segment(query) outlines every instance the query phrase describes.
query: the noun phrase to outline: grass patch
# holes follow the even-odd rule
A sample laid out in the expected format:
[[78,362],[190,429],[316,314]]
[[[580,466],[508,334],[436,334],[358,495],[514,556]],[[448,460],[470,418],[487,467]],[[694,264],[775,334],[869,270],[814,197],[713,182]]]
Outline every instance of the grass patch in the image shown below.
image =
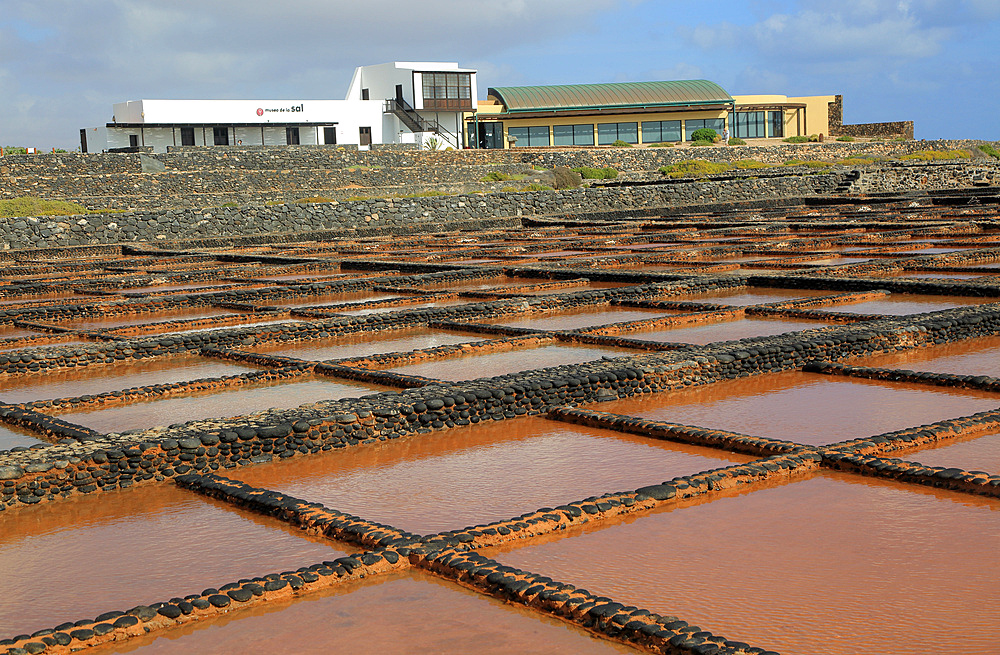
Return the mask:
[[701,177],[705,175],[719,174],[724,173],[730,170],[729,164],[721,162],[711,162],[704,160],[689,159],[670,165],[659,168],[659,172],[672,178],[693,177]]
[[12,199],[0,200],[0,218],[43,216],[62,216],[99,213],[109,213],[108,211],[96,210],[88,210],[81,205],[72,202],[57,200],[46,200],[33,196],[25,196]]
[[734,168],[742,170],[753,169],[768,168],[769,165],[759,161],[750,159],[738,160],[732,163]]
[[430,190],[403,195],[397,195],[391,196],[397,198],[411,198],[434,197],[449,195],[452,195],[445,192],[434,190]]
[[863,156],[854,156],[837,161],[838,165],[851,166],[869,165],[877,161],[882,161],[882,158]]
[[853,137],[845,135],[844,136],[840,136],[836,138],[836,141],[841,142],[851,142],[855,141],[854,137]]
[[694,140],[689,144],[693,147],[698,147],[709,146],[714,145],[714,141],[702,140]]
[[573,168],[571,170],[580,174],[583,179],[616,179],[620,173],[615,169],[610,167],[604,168],[595,168],[582,166]]
[[676,143],[670,142],[661,142],[657,143],[648,144],[647,147],[654,148],[659,148],[674,147]]
[[898,157],[900,160],[931,161],[961,159],[966,159],[971,157],[971,153],[966,150],[952,150],[948,151],[944,150],[922,150]]
[[728,145],[746,145],[746,141],[744,139],[733,137],[728,140]]
[[977,146],[980,151],[987,155],[996,159],[1000,159],[1000,152],[990,144],[982,144]]
[[805,136],[791,136],[783,139],[784,142],[789,143],[806,143],[810,141],[809,137]]
[[235,208],[238,206],[236,202],[225,202],[227,203],[223,203],[220,207],[225,208]]
[[630,148],[634,145],[621,139],[618,139],[612,143],[612,147],[626,147]]
[[520,188],[511,186],[503,187],[500,191],[507,192],[518,192],[541,191],[550,191],[554,190],[552,187],[536,183],[532,183],[528,185]]
[[516,178],[513,176],[497,171],[492,171],[480,179],[481,182],[496,182],[509,181]]

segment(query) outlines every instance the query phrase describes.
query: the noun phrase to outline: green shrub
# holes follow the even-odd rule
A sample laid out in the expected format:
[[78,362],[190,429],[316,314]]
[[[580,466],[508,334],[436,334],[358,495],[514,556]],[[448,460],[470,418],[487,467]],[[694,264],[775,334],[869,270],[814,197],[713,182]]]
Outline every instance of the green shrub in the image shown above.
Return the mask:
[[808,142],[816,143],[819,142],[819,137],[817,134],[813,134],[808,137]]
[[695,140],[690,143],[691,147],[696,147],[709,146],[714,145],[714,141],[706,140],[698,139],[700,140]]
[[491,171],[491,172],[482,177],[480,181],[483,182],[495,182],[508,181],[512,179],[512,176],[498,171]]
[[27,147],[3,146],[2,148],[4,155],[22,155],[27,154]]
[[633,144],[627,142],[621,139],[618,139],[612,143],[612,147],[629,147],[629,148],[633,147]]
[[832,162],[821,161],[817,160],[807,160],[791,159],[786,161],[781,165],[786,166],[806,166],[813,169],[819,169],[828,168],[834,165]]
[[657,143],[648,144],[647,148],[648,147],[655,148],[670,147],[674,147],[676,143],[670,142],[661,142]]
[[25,196],[12,199],[0,200],[0,217],[4,218],[17,217],[46,216],[63,216],[104,212],[88,210],[79,204],[60,200],[46,200],[33,196]]
[[583,179],[616,179],[620,173],[616,169],[608,167],[609,168],[595,168],[582,166],[573,168],[571,170],[580,174]]
[[791,136],[783,139],[784,142],[791,143],[804,143],[809,142],[810,138],[806,136]]
[[900,137],[895,137],[891,140],[894,142],[904,142],[908,140],[904,137],[898,136]]
[[980,151],[989,156],[1000,160],[1000,152],[990,144],[982,144],[977,146]]
[[691,177],[701,177],[705,175],[720,174],[724,173],[730,170],[730,165],[723,162],[711,162],[704,160],[690,159],[681,161],[676,164],[660,167],[659,172],[672,178]]
[[752,169],[768,168],[769,165],[759,161],[747,159],[749,160],[738,160],[732,163],[734,167],[741,170]]
[[236,202],[226,202],[221,205],[222,208],[235,208],[238,206]]
[[855,141],[854,137],[853,137],[845,135],[844,136],[840,136],[836,138],[836,141],[841,142],[851,142]]
[[746,141],[740,138],[734,137],[733,137],[728,140],[728,145],[746,145]]
[[692,141],[705,141],[714,142],[719,135],[716,131],[710,128],[701,128],[693,131],[691,138]]
[[940,160],[963,159],[971,158],[971,152],[964,150],[938,151],[937,150],[922,150],[898,157],[902,160],[933,161]]
[[879,158],[867,156],[855,156],[853,157],[846,158],[837,162],[838,164],[846,166],[851,166],[868,165],[877,161],[879,161]]

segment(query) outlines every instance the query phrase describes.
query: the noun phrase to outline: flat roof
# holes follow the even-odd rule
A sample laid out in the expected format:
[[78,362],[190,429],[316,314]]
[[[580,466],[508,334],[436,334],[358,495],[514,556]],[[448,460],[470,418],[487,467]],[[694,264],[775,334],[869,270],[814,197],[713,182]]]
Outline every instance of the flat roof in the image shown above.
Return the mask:
[[488,94],[495,97],[505,106],[507,113],[549,111],[590,110],[604,108],[635,108],[731,104],[735,100],[720,85],[707,80],[685,80],[681,81],[663,81],[515,87],[489,87]]
[[174,123],[107,123],[106,128],[166,128],[189,127],[201,128],[218,127],[263,127],[274,126],[297,127],[320,127],[338,125],[339,121],[289,122],[261,122],[253,123],[218,121],[209,123],[178,122]]

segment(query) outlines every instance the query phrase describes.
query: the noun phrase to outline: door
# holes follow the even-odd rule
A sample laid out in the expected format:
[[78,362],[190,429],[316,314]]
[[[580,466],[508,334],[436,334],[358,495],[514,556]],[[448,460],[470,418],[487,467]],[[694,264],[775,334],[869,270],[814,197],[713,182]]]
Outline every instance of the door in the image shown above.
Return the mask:
[[129,135],[129,139],[130,147],[134,148],[138,147],[139,144],[137,135]]
[[503,149],[503,122],[485,122],[479,124],[479,147],[485,149]]
[[81,128],[80,131],[81,149],[81,153],[88,153],[87,142],[86,129]]
[[371,127],[359,127],[359,134],[360,138],[359,145],[364,146],[370,146],[372,142],[371,133]]
[[324,144],[337,144],[336,133],[336,127],[324,127]]
[[286,127],[286,145],[300,145],[300,136],[298,127]]
[[215,127],[213,130],[214,145],[229,145],[229,131],[227,127]]
[[181,146],[195,146],[195,136],[193,127],[181,127]]
[[403,85],[399,84],[395,85],[396,98],[400,103],[404,102],[403,89]]

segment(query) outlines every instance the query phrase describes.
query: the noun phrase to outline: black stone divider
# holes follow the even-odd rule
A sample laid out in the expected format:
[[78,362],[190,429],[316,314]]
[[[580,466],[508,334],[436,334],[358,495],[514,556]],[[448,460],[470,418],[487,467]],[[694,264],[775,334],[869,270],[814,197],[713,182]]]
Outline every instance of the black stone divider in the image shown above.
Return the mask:
[[1000,379],[984,375],[964,375],[872,367],[856,366],[826,362],[811,362],[803,367],[804,371],[829,375],[898,382],[904,382],[937,386],[974,389],[992,392],[1000,392]]
[[554,420],[623,432],[652,438],[720,449],[762,457],[797,452],[804,448],[801,444],[770,438],[753,436],[722,430],[658,421],[623,415],[578,408],[560,407],[548,411],[547,417]]
[[408,389],[440,384],[441,380],[433,379],[420,376],[402,374],[389,371],[372,370],[351,366],[347,366],[336,363],[342,360],[332,360],[318,363],[315,367],[315,373],[326,376],[370,383],[395,388]]
[[425,293],[417,291],[411,295],[387,299],[324,305],[310,306],[296,308],[296,312],[303,313],[307,312],[312,316],[321,317],[335,315],[346,315],[341,313],[368,309],[385,308],[399,308],[404,311],[411,305],[427,302],[435,302],[449,300],[457,298],[459,294],[451,292]]
[[744,309],[747,316],[770,316],[804,320],[812,320],[836,324],[850,324],[887,319],[887,315],[839,312],[824,310],[771,308],[771,307],[762,306],[748,306]]
[[[552,331],[547,333],[555,337],[558,341],[566,343],[576,343],[642,351],[665,351],[690,350],[694,348],[690,343],[649,341],[612,335],[595,335],[582,331]],[[610,324],[613,326],[622,324]]]
[[584,589],[555,581],[550,578],[503,565],[479,554],[452,550],[442,550],[424,554],[411,553],[410,558],[415,565],[468,588],[557,618],[596,634],[649,652],[676,655],[778,655],[773,652],[721,637],[673,616],[666,616],[617,602],[610,598],[595,595]]
[[877,477],[907,483],[946,489],[957,492],[996,498],[1000,498],[1000,476],[981,471],[969,471],[959,468],[935,467],[894,458],[858,455],[847,452],[834,452],[824,452],[824,463],[835,469],[863,475]]
[[10,404],[0,403],[0,422],[28,429],[50,441],[59,441],[65,439],[70,439],[81,442],[85,442],[99,439],[102,435],[96,431],[41,413],[30,407]]
[[510,336],[524,336],[542,334],[546,334],[548,331],[535,328],[525,328],[469,322],[461,322],[441,319],[427,322],[429,328],[461,331],[479,334]]
[[419,535],[399,530],[390,526],[365,520],[361,518],[334,510],[317,503],[311,503],[283,493],[255,487],[217,475],[187,474],[174,478],[178,486],[262,514],[280,519],[312,534],[320,534],[335,540],[368,548],[388,547],[399,548],[410,546],[419,541]]
[[1000,287],[964,284],[960,281],[939,281],[873,278],[865,278],[852,276],[788,275],[774,275],[748,274],[747,283],[753,286],[786,288],[829,289],[841,292],[850,291],[888,291],[892,293],[934,295],[948,295],[996,298],[1000,301]]

